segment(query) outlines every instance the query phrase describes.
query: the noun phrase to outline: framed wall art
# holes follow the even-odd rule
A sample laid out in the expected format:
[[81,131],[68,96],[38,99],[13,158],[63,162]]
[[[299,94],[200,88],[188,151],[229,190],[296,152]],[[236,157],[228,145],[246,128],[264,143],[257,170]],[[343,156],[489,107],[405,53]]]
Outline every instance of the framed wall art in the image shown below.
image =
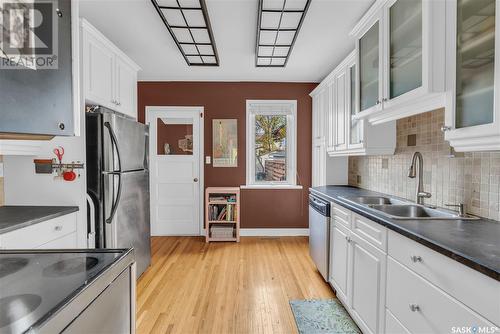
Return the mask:
[[213,119],[212,129],[213,133],[213,167],[237,167],[237,156],[238,152],[237,141],[237,119]]

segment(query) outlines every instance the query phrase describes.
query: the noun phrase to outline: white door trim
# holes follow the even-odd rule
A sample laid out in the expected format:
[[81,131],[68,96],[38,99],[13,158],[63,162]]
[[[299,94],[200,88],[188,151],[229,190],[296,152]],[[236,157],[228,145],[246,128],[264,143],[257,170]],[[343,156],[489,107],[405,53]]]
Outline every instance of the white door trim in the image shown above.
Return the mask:
[[[199,164],[199,189],[200,193],[199,208],[199,235],[205,235],[204,228],[204,106],[194,106],[190,107],[182,106],[145,106],[145,123],[150,125],[151,119],[150,113],[155,112],[160,112],[191,111],[195,111],[202,115],[200,118],[199,131],[199,158],[198,156]],[[149,152],[149,164],[151,167],[151,152]],[[150,135],[150,141],[152,138]]]

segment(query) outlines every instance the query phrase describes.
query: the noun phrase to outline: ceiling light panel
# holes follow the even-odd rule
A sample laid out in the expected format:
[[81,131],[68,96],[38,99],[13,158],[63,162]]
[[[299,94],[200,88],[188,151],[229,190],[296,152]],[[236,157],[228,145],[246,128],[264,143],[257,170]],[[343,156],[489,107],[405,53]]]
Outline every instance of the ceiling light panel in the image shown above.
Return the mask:
[[206,0],[151,0],[160,17],[174,40],[183,57],[189,66],[219,66],[219,59],[205,1]]
[[310,4],[311,0],[259,0],[256,46],[256,61],[255,63],[257,67],[285,67],[287,63],[304,19]]

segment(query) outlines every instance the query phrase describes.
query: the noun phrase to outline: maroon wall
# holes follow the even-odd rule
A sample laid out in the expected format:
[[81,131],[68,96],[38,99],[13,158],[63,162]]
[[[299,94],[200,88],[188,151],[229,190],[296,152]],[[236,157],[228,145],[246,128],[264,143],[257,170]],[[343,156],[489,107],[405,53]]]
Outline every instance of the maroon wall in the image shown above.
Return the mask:
[[303,190],[242,190],[241,228],[308,228],[308,189],[311,183],[311,150],[312,105],[309,93],[316,87],[316,83],[272,83],[228,82],[138,82],[138,103],[139,121],[145,122],[145,106],[203,106],[205,111],[204,120],[204,156],[211,155],[212,149],[212,119],[236,118],[238,122],[238,168],[215,168],[210,165],[205,165],[205,187],[214,186],[238,186],[246,184],[246,123],[246,99],[280,99],[297,100],[298,105],[297,116],[297,169],[298,183],[303,186]]

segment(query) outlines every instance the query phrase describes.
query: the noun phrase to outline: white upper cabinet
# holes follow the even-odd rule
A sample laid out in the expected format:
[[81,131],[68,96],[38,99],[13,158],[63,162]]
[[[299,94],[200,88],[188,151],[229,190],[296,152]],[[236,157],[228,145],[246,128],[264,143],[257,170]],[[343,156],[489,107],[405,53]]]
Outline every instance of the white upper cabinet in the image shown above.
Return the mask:
[[334,133],[334,151],[343,151],[347,149],[346,123],[347,119],[347,102],[346,100],[347,96],[346,91],[347,77],[346,79],[347,74],[345,70],[341,70],[335,75],[333,87],[334,87],[333,104],[333,116],[334,120],[332,130],[333,135]]
[[326,147],[326,135],[327,131],[326,122],[328,103],[328,90],[324,89],[316,92],[316,94],[312,95],[312,125],[313,123],[312,133],[312,187],[326,185],[326,160],[327,156]]
[[85,98],[107,107],[112,107],[114,100],[113,79],[114,53],[99,38],[84,30],[82,37],[84,60],[83,67],[85,83]]
[[356,39],[356,48],[358,52],[357,63],[359,70],[357,75],[358,109],[358,118],[363,118],[374,124],[381,123],[436,109],[445,105],[445,35],[446,29],[444,17],[445,11],[445,1],[427,0],[378,0],[370,9],[356,26],[351,33]]
[[137,73],[140,68],[111,42],[86,20],[82,18],[81,23],[82,32],[83,78],[84,94],[86,102],[100,105],[122,113],[137,119]]
[[389,122],[375,126],[357,117],[358,111],[359,92],[356,88],[356,78],[358,74],[356,60],[356,54],[355,50],[338,65],[311,94],[313,98],[313,114],[315,104],[321,105],[322,112],[326,114],[326,128],[324,137],[326,138],[326,150],[330,156],[375,155],[394,154],[396,143],[396,122]]
[[136,110],[137,106],[136,102],[137,94],[137,70],[128,65],[127,61],[122,60],[120,57],[115,57],[115,72],[116,70],[115,86],[116,102],[117,106],[116,110],[126,114],[135,118],[137,118],[137,112]]
[[382,30],[380,16],[380,12],[379,15],[375,15],[366,27],[366,29],[357,41],[359,77],[359,85],[357,85],[359,92],[359,111],[365,113],[373,113],[381,110],[383,72],[382,71],[382,57],[383,57],[381,44]]
[[445,139],[449,141],[456,151],[479,151],[500,150],[500,108],[498,103],[499,91],[494,86],[499,84],[498,49],[499,23],[495,12],[500,1],[490,0],[473,1],[451,0],[447,2],[446,19],[450,28],[447,32],[447,56],[448,90],[445,123]]

